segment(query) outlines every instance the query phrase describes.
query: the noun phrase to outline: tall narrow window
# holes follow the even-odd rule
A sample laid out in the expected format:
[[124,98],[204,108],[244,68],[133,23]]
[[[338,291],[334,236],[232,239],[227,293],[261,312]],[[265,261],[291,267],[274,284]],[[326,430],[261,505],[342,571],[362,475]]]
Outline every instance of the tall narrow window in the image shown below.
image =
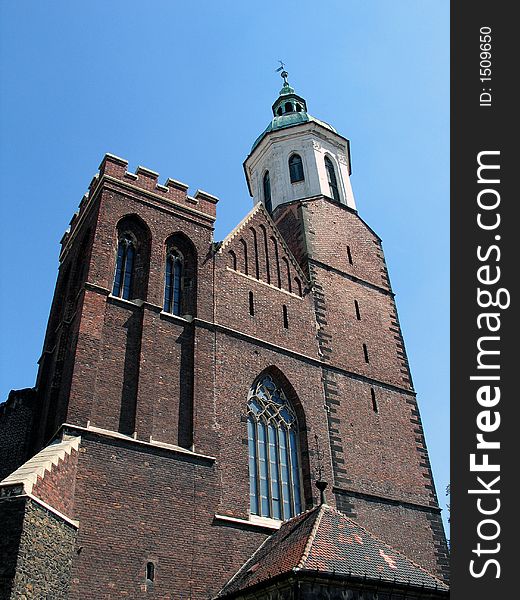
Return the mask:
[[347,245],[347,257],[350,265],[353,265],[353,261],[351,251],[350,246]]
[[183,263],[183,259],[180,253],[174,247],[168,251],[166,262],[165,283],[164,312],[180,316],[182,307],[182,291]]
[[361,318],[359,304],[357,300],[354,300],[355,309],[356,315],[357,320],[361,320]]
[[289,160],[289,165],[290,179],[291,183],[294,183],[302,181],[305,179],[304,176],[303,165],[301,157],[297,154],[293,154]]
[[146,577],[147,583],[152,583],[155,579],[155,566],[153,562],[147,562],[146,567]]
[[270,178],[269,171],[267,171],[264,176],[263,181],[263,187],[264,203],[265,207],[270,214],[272,211],[271,188],[270,183]]
[[284,328],[287,329],[289,328],[288,315],[287,306],[285,305],[283,305],[283,320]]
[[254,316],[254,295],[252,291],[250,291],[249,294],[249,314],[252,316]]
[[378,414],[378,406],[374,388],[371,388],[371,392],[372,406],[374,413]]
[[329,186],[330,194],[333,199],[337,202],[340,202],[339,190],[338,189],[337,180],[334,167],[329,157],[326,155],[324,160],[326,169]]
[[[197,255],[195,246],[188,237],[181,232],[177,232],[168,237],[165,242],[164,298],[163,307],[164,312],[185,318],[196,315],[197,309]],[[231,250],[229,254],[232,269],[237,269],[238,256]]]
[[369,363],[369,358],[368,349],[366,344],[363,344],[363,349],[365,361],[367,363]]
[[250,390],[248,400],[248,437],[249,459],[250,501],[250,514],[284,520],[300,513],[302,509],[298,435],[298,424],[295,412],[283,390],[276,385],[271,376],[267,375],[257,381]]
[[131,299],[133,283],[133,277],[135,250],[135,242],[130,234],[126,233],[119,238],[116,269],[112,294],[123,299]]

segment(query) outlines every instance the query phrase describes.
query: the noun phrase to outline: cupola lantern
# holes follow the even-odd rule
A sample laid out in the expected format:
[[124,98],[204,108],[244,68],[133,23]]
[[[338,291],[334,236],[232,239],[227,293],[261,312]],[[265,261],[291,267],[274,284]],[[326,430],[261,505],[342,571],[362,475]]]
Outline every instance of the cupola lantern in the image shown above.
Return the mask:
[[336,202],[355,210],[355,202],[350,182],[351,169],[349,140],[342,136],[330,125],[314,117],[307,112],[307,103],[288,82],[288,72],[284,69],[281,73],[284,82],[278,97],[272,106],[273,118],[267,127],[253,144],[251,151],[243,164],[250,193],[256,203],[262,202],[271,214],[279,205],[298,200],[320,196],[325,196]]

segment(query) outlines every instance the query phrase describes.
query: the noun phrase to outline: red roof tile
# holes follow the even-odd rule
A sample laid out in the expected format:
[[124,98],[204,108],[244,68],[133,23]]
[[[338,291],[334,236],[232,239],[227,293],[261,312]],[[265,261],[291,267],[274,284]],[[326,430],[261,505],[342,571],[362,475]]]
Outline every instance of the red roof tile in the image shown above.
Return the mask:
[[333,508],[324,504],[297,516],[284,523],[279,530],[266,540],[219,593],[219,598],[260,584],[285,573],[311,571],[333,574],[337,577],[361,577],[370,580],[410,586],[432,590],[447,591],[448,587],[439,579],[367,531],[352,520]]

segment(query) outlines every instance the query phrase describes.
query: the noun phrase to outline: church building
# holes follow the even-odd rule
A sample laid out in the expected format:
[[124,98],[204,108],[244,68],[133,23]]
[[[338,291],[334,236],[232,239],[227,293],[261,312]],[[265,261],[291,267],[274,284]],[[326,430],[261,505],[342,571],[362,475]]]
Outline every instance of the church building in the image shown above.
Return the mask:
[[35,387],[12,391],[0,410],[0,598],[197,600],[226,599],[406,600],[448,597],[448,552],[417,402],[380,238],[358,214],[351,183],[350,140],[308,112],[306,100],[294,91],[283,70],[283,86],[272,107],[272,118],[243,163],[253,208],[222,242],[213,238],[218,198],[202,190],[188,195],[188,185],[140,166],[131,173],[125,159],[106,153],[61,242],[59,271]]

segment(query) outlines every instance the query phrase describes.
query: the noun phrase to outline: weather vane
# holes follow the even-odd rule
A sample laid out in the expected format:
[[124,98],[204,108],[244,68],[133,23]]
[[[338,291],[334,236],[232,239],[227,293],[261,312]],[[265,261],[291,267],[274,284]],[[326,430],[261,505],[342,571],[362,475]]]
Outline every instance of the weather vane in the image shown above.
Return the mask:
[[285,63],[281,60],[277,61],[279,62],[281,66],[277,69],[276,68],[276,72],[280,72],[281,70],[281,76],[284,80],[284,84],[286,85],[288,84],[287,80],[288,74],[286,70],[285,69]]

